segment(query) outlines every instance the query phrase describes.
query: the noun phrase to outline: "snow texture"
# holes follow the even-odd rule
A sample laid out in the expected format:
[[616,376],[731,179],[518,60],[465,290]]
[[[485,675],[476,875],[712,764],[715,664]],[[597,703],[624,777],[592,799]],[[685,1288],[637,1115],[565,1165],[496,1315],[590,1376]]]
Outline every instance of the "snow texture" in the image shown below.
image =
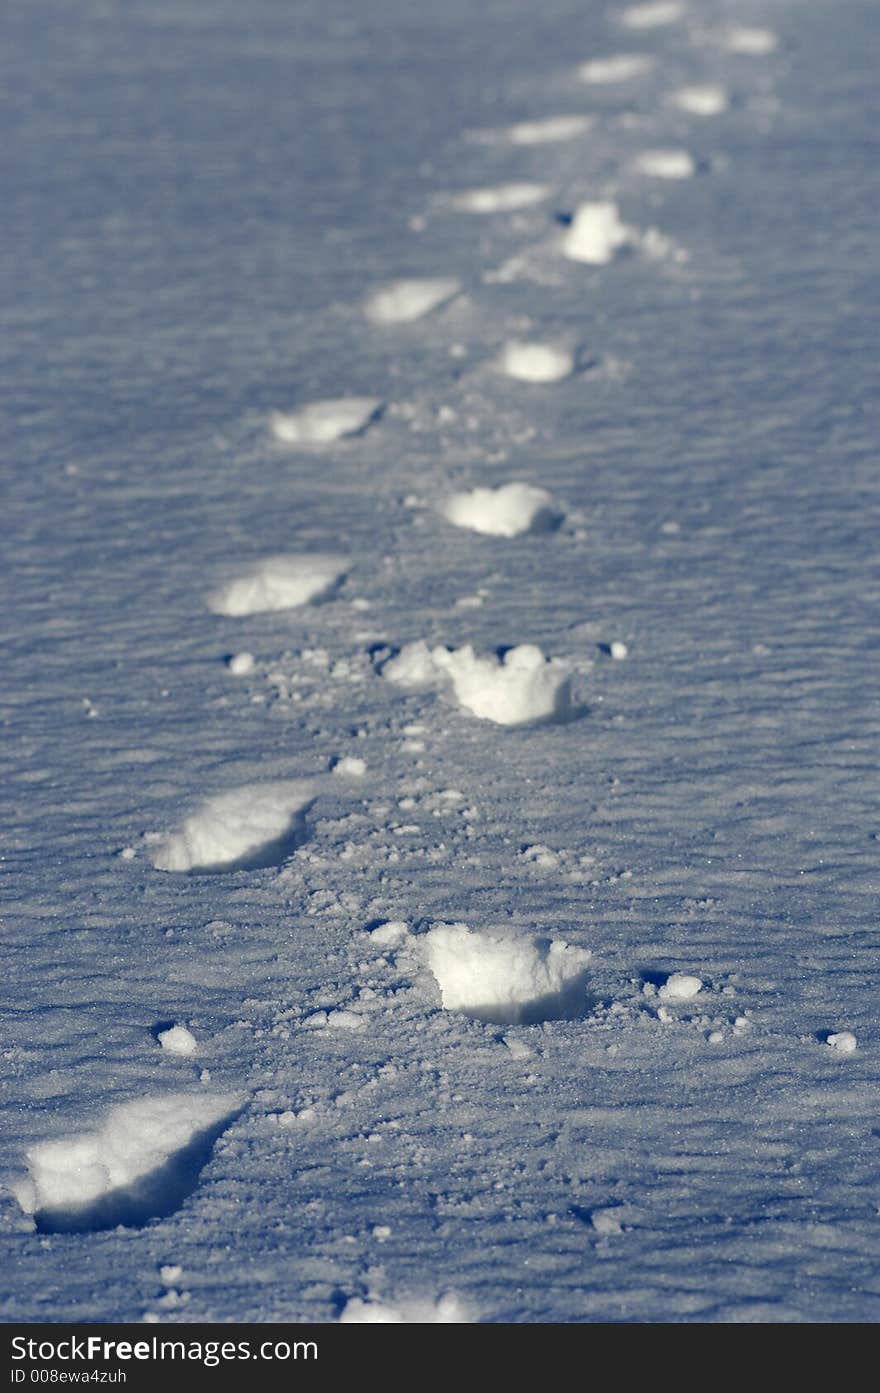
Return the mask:
[[[871,0],[690,0],[668,25],[620,24],[637,0],[322,0],[321,5],[270,0],[30,0],[4,6],[0,60],[4,551],[2,1040],[0,1044],[0,1318],[7,1322],[334,1322],[368,1312],[433,1322],[440,1310],[487,1323],[868,1323],[878,1321],[877,714],[877,5]],[[513,480],[565,501],[563,525],[506,539],[449,524],[442,501]],[[354,437],[278,442],[271,413],[351,401],[386,404]],[[453,194],[539,184],[547,200],[482,218],[456,212]],[[504,369],[509,344],[556,347],[577,362],[559,377]],[[583,238],[614,260],[575,261],[563,253],[577,208],[616,207]],[[699,177],[648,174],[640,156],[687,151]],[[184,1028],[198,1044],[189,1056],[162,1046]],[[669,998],[676,976],[700,980],[695,996]]]

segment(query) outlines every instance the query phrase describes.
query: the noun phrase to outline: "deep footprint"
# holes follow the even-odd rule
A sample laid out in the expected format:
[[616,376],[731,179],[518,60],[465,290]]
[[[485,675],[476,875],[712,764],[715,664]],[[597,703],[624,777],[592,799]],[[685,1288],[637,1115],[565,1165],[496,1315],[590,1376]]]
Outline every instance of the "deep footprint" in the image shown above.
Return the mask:
[[179,830],[167,836],[153,856],[154,868],[167,872],[201,874],[263,869],[282,864],[307,838],[305,814],[314,797],[312,786],[296,781],[280,781],[246,785],[206,800],[184,822]]

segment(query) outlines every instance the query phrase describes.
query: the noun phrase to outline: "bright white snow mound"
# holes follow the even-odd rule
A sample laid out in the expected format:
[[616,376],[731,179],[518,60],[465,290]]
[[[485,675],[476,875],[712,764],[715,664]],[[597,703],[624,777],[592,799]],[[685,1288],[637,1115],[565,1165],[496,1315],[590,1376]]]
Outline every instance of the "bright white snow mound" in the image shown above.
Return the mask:
[[559,382],[572,375],[575,365],[574,357],[569,351],[556,345],[533,342],[512,341],[504,346],[497,362],[498,370],[514,380],[534,384],[550,384]]
[[460,211],[481,214],[515,211],[532,206],[546,199],[550,192],[549,187],[543,184],[524,182],[514,182],[496,186],[471,189],[455,196],[452,201],[454,207]]
[[771,30],[754,27],[736,26],[729,29],[724,33],[722,43],[729,53],[745,56],[765,56],[775,51],[778,45],[777,35]]
[[673,93],[671,98],[672,104],[686,113],[702,117],[710,117],[724,112],[728,105],[728,97],[726,91],[717,85],[708,84],[684,87]]
[[686,150],[664,149],[644,151],[633,160],[633,168],[636,173],[651,177],[669,179],[685,179],[695,175],[696,166],[692,156]]
[[240,576],[211,593],[207,598],[207,606],[213,613],[230,617],[240,617],[295,608],[331,592],[344,579],[347,563],[345,559],[337,555],[314,553],[275,556],[262,561]]
[[137,1184],[164,1168],[203,1133],[209,1133],[237,1110],[241,1101],[233,1095],[184,1092],[144,1097],[112,1108],[99,1130],[74,1134],[37,1145],[24,1153],[29,1177],[12,1187],[16,1199],[25,1213],[64,1212],[71,1216],[95,1207],[99,1201],[118,1192],[129,1192],[132,1202],[137,1198]]
[[455,1295],[450,1293],[436,1301],[413,1299],[398,1301],[394,1305],[373,1300],[364,1301],[356,1298],[349,1299],[339,1319],[339,1323],[467,1323],[470,1319],[465,1307]]
[[528,533],[549,530],[558,521],[559,513],[554,507],[552,497],[546,490],[518,482],[512,482],[496,488],[478,487],[471,491],[455,493],[444,503],[443,512],[448,521],[457,526],[488,535],[510,538]]
[[625,247],[632,244],[634,240],[633,232],[621,221],[616,203],[607,200],[581,204],[577,209],[563,243],[563,253],[568,259],[586,264],[599,265],[609,263]]
[[375,417],[382,405],[381,399],[356,397],[332,399],[311,403],[290,414],[274,413],[271,419],[272,432],[278,440],[287,444],[325,444],[360,433]]
[[580,79],[587,83],[601,85],[630,81],[647,73],[653,66],[653,59],[647,54],[626,53],[613,55],[605,58],[587,61],[579,66],[578,73]]
[[160,871],[183,873],[258,868],[278,864],[287,857],[304,836],[304,812],[315,796],[310,786],[299,781],[273,781],[246,785],[205,800],[185,821],[180,829],[168,836],[153,855],[153,866]]
[[367,318],[377,324],[391,324],[414,322],[445,303],[459,293],[462,284],[455,278],[427,278],[399,280],[377,290],[366,301],[364,308]]
[[507,128],[506,137],[512,144],[529,147],[574,139],[587,132],[592,124],[592,117],[582,114],[554,116],[517,123]]
[[620,23],[628,28],[636,30],[646,30],[660,27],[679,21],[684,15],[686,7],[680,0],[653,0],[653,3],[645,3],[629,7],[620,14]]
[[484,1021],[502,1024],[528,1024],[551,1019],[572,1018],[584,1012],[587,968],[592,956],[589,950],[573,947],[560,940],[547,941],[513,937],[508,933],[492,930],[474,931],[465,923],[437,925],[424,938],[427,963],[439,987],[443,1007]]
[[423,640],[404,646],[398,655],[385,664],[382,676],[407,690],[430,689],[442,691],[450,686],[458,704],[479,718],[507,726],[566,720],[572,713],[571,676],[569,665],[560,660],[546,658],[536,645],[523,645],[507,650],[502,660],[495,656],[478,657],[469,643],[456,651],[437,646],[431,650]]

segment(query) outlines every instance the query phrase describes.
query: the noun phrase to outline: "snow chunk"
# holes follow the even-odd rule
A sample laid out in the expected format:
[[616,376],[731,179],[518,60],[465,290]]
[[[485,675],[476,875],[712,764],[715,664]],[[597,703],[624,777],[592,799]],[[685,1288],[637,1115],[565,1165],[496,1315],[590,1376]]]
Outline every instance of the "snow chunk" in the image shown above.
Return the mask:
[[404,941],[409,935],[409,925],[404,921],[388,921],[370,930],[370,938],[373,943],[383,947],[397,945]]
[[242,676],[247,675],[253,671],[255,664],[255,660],[252,654],[248,652],[242,652],[230,657],[227,664],[229,671],[236,676]]
[[352,756],[344,756],[338,758],[333,762],[332,771],[335,775],[342,776],[361,778],[365,775],[367,768],[367,762],[363,758]]
[[642,152],[633,162],[633,169],[637,174],[664,179],[684,179],[692,177],[696,171],[696,165],[690,153],[684,150],[663,149]]
[[682,1001],[692,999],[703,989],[703,983],[701,979],[695,976],[681,973],[675,973],[668,977],[666,982],[659,990],[659,998],[664,1001]]
[[723,45],[730,53],[746,56],[765,56],[775,51],[778,45],[777,35],[770,30],[756,27],[735,26],[728,29],[722,36]]
[[544,200],[549,196],[550,190],[547,185],[527,182],[512,182],[496,186],[472,189],[457,195],[452,200],[453,206],[459,210],[476,214],[489,214],[500,212],[514,211],[532,206]]
[[412,323],[445,303],[459,293],[462,284],[455,278],[426,278],[399,280],[379,289],[365,303],[365,313],[368,319],[377,324]]
[[611,642],[609,649],[610,657],[617,661],[622,661],[626,659],[628,655],[628,647],[623,641],[616,640]]
[[624,10],[619,17],[620,23],[629,29],[646,30],[660,27],[679,21],[684,15],[686,6],[678,0],[653,0],[653,2],[635,5]]
[[271,427],[276,439],[288,444],[323,444],[360,433],[376,416],[383,404],[380,399],[363,397],[324,400],[309,404],[292,414],[273,413]]
[[478,1020],[503,1024],[530,1024],[546,1020],[577,1017],[584,1009],[587,968],[592,952],[573,947],[560,940],[547,941],[516,938],[496,930],[473,931],[466,923],[437,925],[424,937],[428,965],[439,987],[444,1010],[460,1012]]
[[513,144],[523,146],[533,146],[573,139],[585,133],[592,126],[592,119],[589,115],[573,114],[563,115],[518,123],[509,127],[506,132],[507,139]]
[[721,86],[711,85],[685,86],[673,94],[671,99],[673,104],[686,113],[704,117],[716,115],[725,111],[728,105],[727,93]]
[[573,355],[564,348],[548,344],[512,341],[504,346],[497,365],[500,371],[514,380],[537,384],[556,383],[570,376],[574,372],[575,363]]
[[230,617],[241,617],[259,613],[279,611],[297,607],[332,591],[344,578],[347,562],[338,555],[314,553],[276,556],[255,565],[252,569],[207,596],[208,609],[217,614]]
[[314,797],[311,787],[299,781],[274,781],[246,785],[207,799],[188,817],[179,830],[165,838],[153,857],[153,865],[158,870],[178,873],[260,868],[280,864],[303,839],[305,834],[304,813]]
[[467,1323],[470,1319],[465,1307],[454,1294],[446,1294],[435,1302],[428,1300],[405,1300],[392,1305],[370,1299],[366,1301],[355,1298],[349,1300],[339,1318],[340,1323]]
[[460,706],[482,719],[509,726],[566,718],[571,712],[570,672],[568,665],[560,660],[547,660],[536,645],[522,645],[508,650],[502,660],[495,656],[477,657],[471,644],[454,651],[439,646],[430,650],[422,640],[407,645],[383,667],[383,677],[411,691],[423,688],[441,689],[450,684]]
[[444,504],[443,513],[447,520],[456,526],[469,529],[482,534],[510,538],[531,532],[548,530],[558,519],[558,512],[554,510],[551,496],[546,490],[517,482],[512,482],[497,488],[478,487],[471,491],[453,494]]
[[180,1025],[176,1025],[159,1033],[157,1039],[162,1049],[171,1054],[181,1056],[191,1056],[196,1053],[198,1046],[195,1038],[188,1029]]
[[644,75],[652,68],[654,59],[648,55],[633,53],[613,55],[605,58],[588,61],[579,66],[578,75],[582,81],[593,84],[611,84],[630,80]]
[[563,244],[563,254],[570,260],[588,264],[598,265],[609,263],[624,246],[631,245],[634,239],[632,230],[622,223],[616,203],[608,201],[582,203],[577,209]]
[[41,1227],[51,1231],[109,1227],[119,1223],[138,1224],[155,1215],[171,1213],[191,1190],[216,1136],[241,1106],[237,1097],[188,1092],[148,1096],[112,1108],[98,1131],[77,1133],[35,1146],[24,1154],[30,1178],[12,1187],[16,1199],[26,1213],[35,1214]]
[[855,1052],[857,1047],[857,1038],[852,1032],[844,1031],[828,1035],[826,1041],[827,1045],[833,1050],[841,1054],[851,1054]]

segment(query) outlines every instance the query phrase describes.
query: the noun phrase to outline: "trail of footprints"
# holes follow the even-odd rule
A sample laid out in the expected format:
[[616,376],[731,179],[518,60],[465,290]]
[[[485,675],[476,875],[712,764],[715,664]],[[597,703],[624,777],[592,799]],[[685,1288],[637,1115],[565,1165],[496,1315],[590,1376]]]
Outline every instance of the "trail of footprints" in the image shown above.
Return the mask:
[[[245,1098],[203,1090],[150,1096],[110,1109],[99,1129],[42,1143],[25,1152],[26,1177],[13,1187],[15,1198],[42,1231],[70,1231],[139,1224],[173,1212],[192,1191],[215,1140],[245,1106]],[[425,977],[427,993],[442,1009],[495,1025],[512,1026],[585,1015],[591,952],[557,939],[542,940],[462,923],[439,924],[416,936],[406,923],[388,922],[366,933],[373,950]],[[467,715],[502,726],[569,721],[579,714],[573,688],[574,664],[529,644],[514,646],[500,656],[415,642],[381,655],[373,667],[382,680],[403,691],[432,693]],[[320,788],[317,781],[249,784],[203,800],[174,831],[151,839],[150,857],[157,872],[193,876],[280,866],[309,839],[308,812]],[[270,557],[230,578],[205,598],[211,612],[234,619],[301,606],[335,594],[351,567],[340,555],[305,553]],[[448,525],[494,539],[530,538],[541,546],[561,524],[566,510],[547,490],[527,480],[513,480],[496,487],[480,484],[440,499],[436,510]],[[615,199],[603,196],[578,205],[554,244],[556,254],[575,264],[606,266],[623,254],[669,250],[669,243],[627,224]],[[381,421],[387,403],[377,395],[309,402],[272,414],[267,428],[279,446],[320,452],[340,440],[358,437]],[[465,291],[458,275],[403,279],[375,288],[362,305],[363,315],[379,331],[392,332],[442,310]],[[577,355],[565,342],[515,340],[505,343],[488,366],[527,390],[562,383],[577,371]],[[465,138],[484,145],[532,148],[580,140],[595,130],[598,116],[568,111],[487,131],[465,132]],[[484,217],[542,208],[553,194],[552,185],[521,180],[460,191],[437,200],[453,212]],[[474,1319],[454,1296],[390,1302],[370,1291],[365,1300],[352,1297],[340,1318],[345,1322]],[[576,78],[587,88],[627,87],[655,75],[663,60],[654,53],[624,49],[580,63]],[[710,989],[692,973],[679,972],[662,983],[638,983],[642,999],[662,1023],[686,1018]],[[627,7],[617,16],[622,36],[644,39],[683,26],[692,8],[678,0],[656,0]],[[633,156],[629,172],[646,179],[672,181],[693,178],[698,168],[688,149],[661,145]],[[660,98],[667,108],[699,119],[719,116],[730,104],[727,89],[708,81],[677,87]],[[768,56],[778,46],[775,34],[760,27],[733,26],[698,38],[730,56]],[[303,1024],[312,1030],[360,1029],[368,1020],[362,1001],[356,1009],[321,1010]],[[197,1057],[199,1043],[184,1025],[169,1023],[155,1034],[160,1049],[171,1056]],[[563,854],[539,846],[526,849],[521,860],[532,871],[558,871]],[[353,755],[338,758],[332,773],[343,780],[363,779],[367,764]],[[256,667],[252,653],[241,651],[227,662],[232,676],[245,677]],[[828,1036],[827,1046],[845,1055],[857,1047],[849,1031]],[[504,1040],[517,1059],[532,1052],[521,1036]],[[414,724],[409,744],[419,750],[425,726]],[[617,641],[608,649],[614,658],[626,658],[627,646]],[[748,1017],[735,1018],[734,1034],[749,1029]],[[467,801],[455,790],[449,809]]]

